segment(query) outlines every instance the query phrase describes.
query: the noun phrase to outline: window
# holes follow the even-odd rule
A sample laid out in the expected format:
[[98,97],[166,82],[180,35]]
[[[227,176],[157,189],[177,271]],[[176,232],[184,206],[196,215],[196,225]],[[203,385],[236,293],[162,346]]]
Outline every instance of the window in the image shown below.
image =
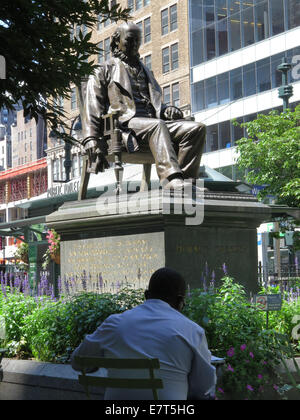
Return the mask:
[[222,74],[217,76],[218,96],[218,103],[220,104],[224,104],[229,102],[230,100],[229,87],[229,74],[227,73]]
[[216,77],[214,77],[207,79],[205,82],[205,92],[206,104],[205,102],[206,108],[208,108],[217,106],[218,102],[217,101],[217,88]]
[[138,10],[143,7],[143,0],[136,0],[136,10]]
[[266,58],[257,62],[257,84],[258,92],[263,92],[267,90],[271,89],[270,59],[270,57]]
[[242,75],[242,68],[240,68],[230,71],[230,99],[232,100],[236,100],[243,97]]
[[179,83],[176,83],[172,85],[172,102],[174,106],[179,107],[180,105],[180,96]]
[[240,22],[241,24],[240,7],[240,3],[235,0],[229,0],[230,18],[231,43],[231,49],[229,50],[234,51],[241,48],[241,27]]
[[255,40],[256,42],[260,41],[269,37],[269,18],[268,3],[269,2],[265,1],[263,2],[259,2],[256,6],[254,11],[255,17]]
[[168,33],[169,29],[169,13],[168,9],[166,9],[161,12],[161,21],[162,35],[166,35]]
[[150,70],[152,70],[152,56],[150,55],[146,56],[145,55],[144,62],[145,66]]
[[166,73],[170,71],[170,58],[169,47],[167,47],[162,50],[162,67],[163,73]]
[[136,10],[138,10],[150,4],[150,0],[128,0],[128,7],[133,13]]
[[151,41],[151,21],[150,17],[144,20],[144,43],[147,43]]
[[110,48],[110,38],[106,38],[104,41],[104,58],[106,62],[110,57],[111,53]]
[[179,65],[179,58],[178,47],[178,43],[171,45],[171,66],[172,70],[178,69]]
[[71,93],[71,110],[73,110],[77,108],[77,103],[76,88],[72,88]]
[[176,4],[170,7],[170,30],[171,32],[177,29],[178,28],[177,17],[177,4]]
[[164,104],[169,105],[171,105],[171,93],[170,86],[167,86],[163,88],[163,100]]
[[204,81],[200,81],[192,85],[192,111],[195,112],[202,110],[205,108],[204,92]]
[[177,29],[178,28],[177,17],[177,4],[174,5],[161,11],[161,31],[162,35],[165,35]]
[[128,8],[132,10],[133,12],[134,8],[134,0],[128,0]]
[[288,9],[288,29],[290,29],[300,26],[300,14],[299,1],[297,0],[289,0]]
[[254,94],[256,94],[256,76],[255,63],[252,63],[248,65],[243,67],[243,78],[244,92],[244,96],[250,96]]
[[253,4],[254,0],[244,0],[242,4],[242,17],[241,22],[242,20],[243,42],[243,46],[247,46],[253,44],[254,42],[254,18],[253,14],[254,10],[254,6]]
[[272,35],[275,35],[283,32],[284,30],[284,13],[283,0],[277,0],[271,2],[271,6],[272,24]]
[[230,125],[230,121],[226,121],[219,124],[219,147],[222,149],[226,148],[231,147]]
[[100,64],[104,63],[104,52],[103,41],[100,41],[98,44],[99,53],[98,54],[98,64]]
[[163,100],[164,104],[169,105],[173,105],[179,108],[180,102],[179,83],[174,83],[174,84],[166,86],[163,89]]

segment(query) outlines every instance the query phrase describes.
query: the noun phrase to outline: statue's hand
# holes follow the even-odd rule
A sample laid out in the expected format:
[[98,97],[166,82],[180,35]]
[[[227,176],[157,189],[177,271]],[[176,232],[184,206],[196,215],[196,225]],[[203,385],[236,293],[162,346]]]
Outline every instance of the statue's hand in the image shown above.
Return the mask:
[[172,120],[183,119],[183,114],[181,110],[176,107],[172,106],[168,106],[164,111],[163,115],[166,120]]
[[89,161],[88,172],[94,173],[96,174],[99,172],[104,172],[104,170],[109,168],[109,164],[106,159],[105,156],[100,150],[97,146],[92,146],[94,147],[87,148],[86,151]]

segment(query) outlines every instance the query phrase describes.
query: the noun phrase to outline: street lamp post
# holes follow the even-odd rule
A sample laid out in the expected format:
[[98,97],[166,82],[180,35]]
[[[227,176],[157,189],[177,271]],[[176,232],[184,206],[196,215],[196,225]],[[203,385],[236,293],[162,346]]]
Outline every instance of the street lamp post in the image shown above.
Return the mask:
[[278,95],[283,101],[283,110],[285,110],[289,108],[289,98],[293,96],[293,86],[288,84],[288,73],[291,69],[293,65],[287,62],[287,58],[286,57],[282,59],[282,63],[276,69],[282,73],[282,84],[279,88],[278,91]]

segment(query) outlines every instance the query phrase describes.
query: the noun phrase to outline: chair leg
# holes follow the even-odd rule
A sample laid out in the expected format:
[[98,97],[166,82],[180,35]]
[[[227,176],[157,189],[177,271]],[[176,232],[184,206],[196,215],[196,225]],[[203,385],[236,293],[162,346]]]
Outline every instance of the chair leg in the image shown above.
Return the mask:
[[89,157],[85,156],[83,158],[83,164],[81,176],[81,180],[78,195],[78,200],[80,201],[84,199],[86,199],[87,193],[87,189],[90,176],[90,174],[91,173],[87,172],[88,162],[88,158]]
[[123,176],[124,170],[122,164],[122,154],[120,153],[115,153],[115,159],[114,163],[115,165],[114,169],[117,183],[116,194],[118,195],[120,194],[122,190],[122,186]]
[[150,188],[151,178],[151,174],[152,164],[148,163],[144,163],[146,164],[143,164],[143,172],[141,184],[140,191],[148,191]]

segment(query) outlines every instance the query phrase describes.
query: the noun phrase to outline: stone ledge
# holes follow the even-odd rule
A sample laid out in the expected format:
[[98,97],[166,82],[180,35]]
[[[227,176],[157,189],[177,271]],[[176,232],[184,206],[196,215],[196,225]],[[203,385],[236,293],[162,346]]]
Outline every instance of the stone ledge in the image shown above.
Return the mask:
[[[4,359],[2,360],[3,376],[3,380],[0,384],[0,400],[86,400],[86,396],[82,387],[78,382],[78,373],[72,369],[70,365],[46,363],[42,362],[24,360]],[[91,388],[91,399],[103,400],[104,392],[103,388]],[[100,376],[103,370],[101,370],[94,376]]]

